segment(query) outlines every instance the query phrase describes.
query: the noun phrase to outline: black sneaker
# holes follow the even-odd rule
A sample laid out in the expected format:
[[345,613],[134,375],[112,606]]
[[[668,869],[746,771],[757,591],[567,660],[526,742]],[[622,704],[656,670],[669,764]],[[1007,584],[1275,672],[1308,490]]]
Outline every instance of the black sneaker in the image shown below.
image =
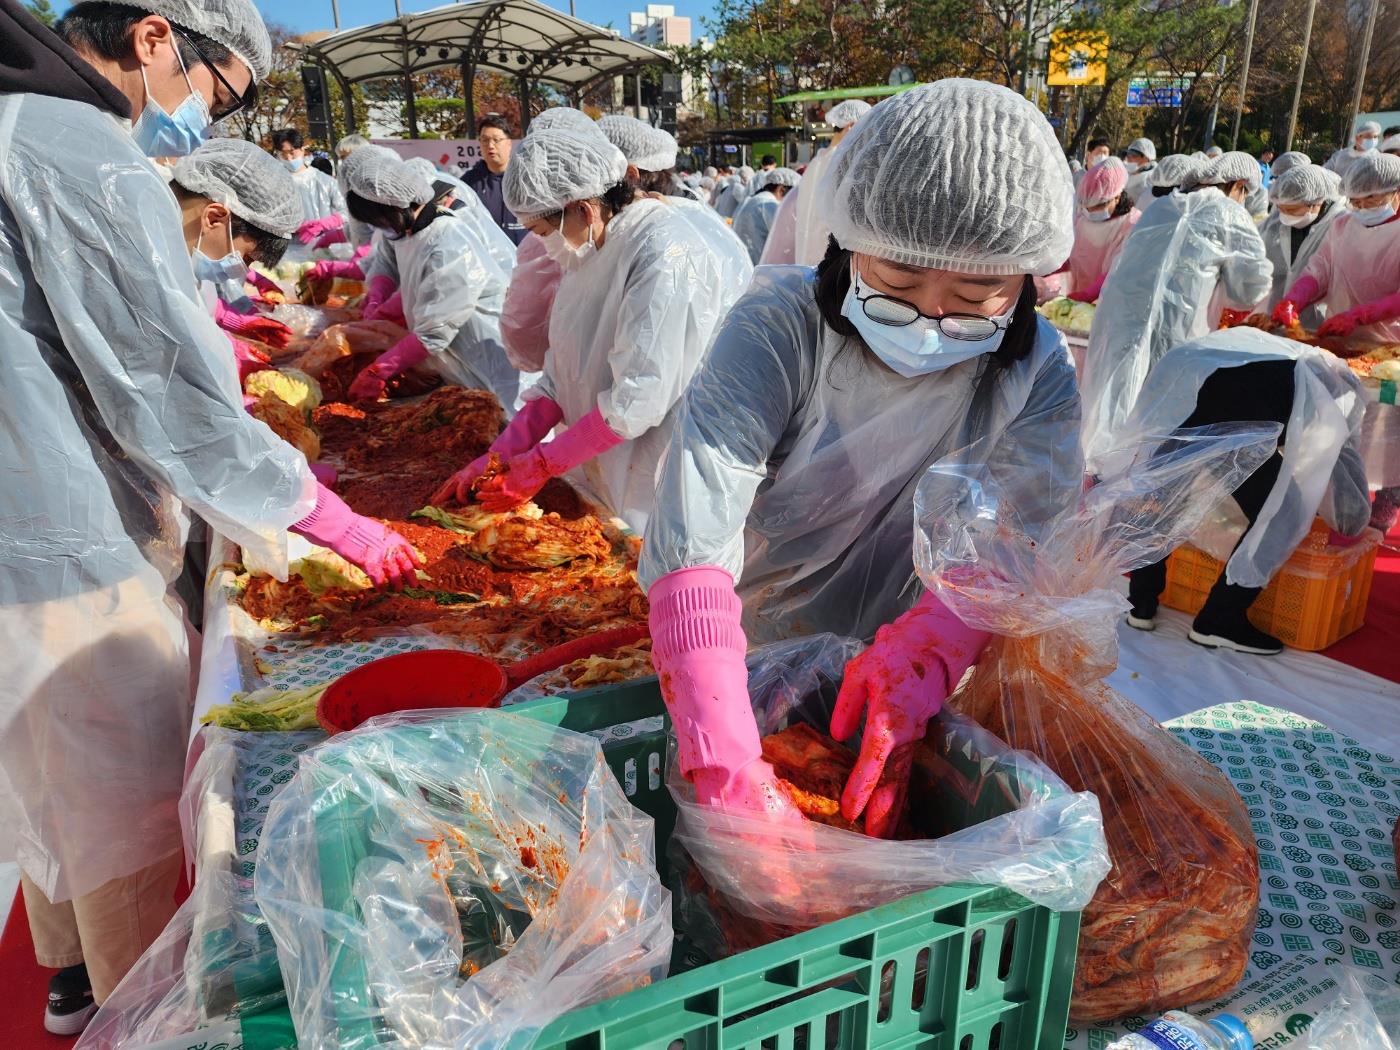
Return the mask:
[[62,1036],[72,1036],[81,1033],[85,1029],[98,1008],[94,1000],[89,977],[84,963],[58,971],[50,980],[44,1026],[48,1032]]
[[1282,652],[1284,646],[1278,639],[1256,628],[1247,621],[1230,626],[1205,623],[1198,618],[1188,635],[1190,641],[1208,648],[1233,650],[1237,652],[1259,655],[1275,655]]

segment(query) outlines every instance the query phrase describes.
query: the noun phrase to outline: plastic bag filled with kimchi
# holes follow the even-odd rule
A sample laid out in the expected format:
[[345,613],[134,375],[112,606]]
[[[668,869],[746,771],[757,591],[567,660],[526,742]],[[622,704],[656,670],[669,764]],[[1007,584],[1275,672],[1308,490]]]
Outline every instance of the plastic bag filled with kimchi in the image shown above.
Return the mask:
[[1260,889],[1257,849],[1245,807],[1226,777],[1102,681],[1117,664],[1116,621],[1129,605],[1121,593],[1121,574],[1161,559],[1194,532],[1209,511],[1258,467],[1276,448],[1277,427],[1251,423],[1137,438],[1121,475],[1102,479],[1069,508],[1045,521],[1027,523],[1016,510],[1035,499],[1016,490],[1034,482],[1031,476],[993,477],[973,454],[941,461],[922,478],[916,498],[915,561],[922,581],[968,624],[997,636],[950,705],[1017,749],[1037,755],[1075,790],[1093,792],[1101,803],[1113,868],[1083,913],[1071,1016],[1088,1022],[1155,1012],[1219,997],[1244,975]]
[[1090,898],[1109,865],[1098,804],[1090,794],[1073,792],[1035,757],[1014,751],[964,718],[944,713],[931,724],[929,734],[916,750],[907,811],[897,840],[872,839],[840,818],[838,800],[856,753],[826,736],[843,669],[861,643],[825,634],[765,645],[749,654],[749,689],[765,753],[810,821],[791,828],[697,804],[692,785],[681,777],[671,735],[667,785],[678,806],[678,820],[670,839],[673,891],[680,890],[679,926],[712,957],[741,951],[935,887],[960,882],[1003,887],[1055,910],[1080,910]]

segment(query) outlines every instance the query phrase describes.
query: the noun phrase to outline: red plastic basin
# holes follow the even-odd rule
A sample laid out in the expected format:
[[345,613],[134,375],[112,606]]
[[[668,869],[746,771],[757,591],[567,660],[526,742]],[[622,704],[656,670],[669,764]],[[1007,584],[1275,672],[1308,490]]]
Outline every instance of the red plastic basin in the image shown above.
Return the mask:
[[352,730],[373,717],[400,711],[436,708],[484,708],[497,706],[507,690],[507,673],[489,658],[454,650],[426,650],[399,654],[376,660],[351,671],[334,682],[319,699],[316,712],[318,722],[329,734]]

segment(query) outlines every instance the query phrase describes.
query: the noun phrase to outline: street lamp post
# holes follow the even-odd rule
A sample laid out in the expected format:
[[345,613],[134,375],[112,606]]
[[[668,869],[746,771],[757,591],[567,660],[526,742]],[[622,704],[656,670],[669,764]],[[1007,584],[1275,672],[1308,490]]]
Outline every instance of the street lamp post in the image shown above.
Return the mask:
[[1344,138],[1349,141],[1361,106],[1369,55],[1379,8],[1379,0],[1371,0],[1370,7],[1363,37],[1351,108],[1351,125]]
[[1307,63],[1308,53],[1317,0],[1308,0],[1308,4],[1303,33],[1300,62],[1284,145],[1284,152],[1291,151]]
[[1237,149],[1243,109],[1247,92],[1249,74],[1256,23],[1258,0],[1251,0],[1249,12],[1239,92],[1239,96],[1237,100],[1232,130],[1232,150]]

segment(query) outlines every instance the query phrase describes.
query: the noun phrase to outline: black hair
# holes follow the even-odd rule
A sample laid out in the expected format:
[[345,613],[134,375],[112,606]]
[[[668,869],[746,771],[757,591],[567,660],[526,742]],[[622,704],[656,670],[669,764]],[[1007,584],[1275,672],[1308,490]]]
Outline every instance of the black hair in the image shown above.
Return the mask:
[[[635,200],[638,190],[636,184],[630,181],[623,181],[611,187],[600,196],[592,199],[599,201],[609,213],[608,218],[615,216]],[[561,223],[563,210],[546,214],[540,218],[552,221],[557,225]]]
[[253,256],[265,266],[271,268],[278,264],[290,244],[290,238],[279,236],[243,220],[236,216],[232,216],[231,231],[234,237],[246,237],[254,242]]
[[309,161],[310,166],[328,175],[334,175],[332,163],[328,157],[317,155]]
[[1157,198],[1169,195],[1177,187],[1167,186],[1159,186],[1155,185],[1151,187],[1151,193],[1154,198]]
[[[828,239],[827,251],[816,271],[815,300],[824,323],[839,335],[859,340],[857,328],[840,312],[850,286],[850,252],[842,249],[833,236]],[[1023,286],[1001,344],[990,356],[998,367],[1005,368],[1028,357],[1033,350],[1038,328],[1037,295],[1033,278],[1026,274]]]
[[776,166],[776,158],[771,154],[766,154],[761,157],[760,166],[764,165],[773,164]]
[[1395,134],[1400,134],[1400,125],[1393,125],[1383,130],[1382,137],[1387,138]]
[[[117,61],[130,57],[134,51],[131,31],[136,24],[153,13],[123,4],[106,2],[102,0],[86,0],[73,6],[55,26],[55,31],[71,47],[79,51],[87,51],[102,58]],[[205,59],[218,66],[225,66],[236,61],[233,52],[224,45],[173,21],[180,31],[175,37],[179,55],[188,70]]]
[[355,220],[383,229],[388,229],[400,235],[407,233],[412,226],[414,217],[412,209],[382,204],[368,200],[352,190],[345,193],[347,209]]
[[302,134],[297,128],[283,128],[272,132],[271,139],[274,149],[280,149],[284,144],[289,145],[294,149],[302,149],[304,140]]
[[1124,191],[1119,197],[1118,203],[1111,214],[1112,219],[1126,215],[1132,210],[1135,205],[1135,200]]
[[509,138],[513,138],[513,131],[505,118],[497,114],[490,114],[478,121],[477,126],[477,134],[478,138],[485,129],[492,128],[500,131]]
[[1109,140],[1105,138],[1094,138],[1089,140],[1086,149],[1086,153],[1094,150],[1100,147],[1111,148]]
[[677,195],[677,184],[676,169],[674,167],[658,171],[643,171],[638,169],[637,179],[631,180],[636,191],[658,193],[664,195]]

